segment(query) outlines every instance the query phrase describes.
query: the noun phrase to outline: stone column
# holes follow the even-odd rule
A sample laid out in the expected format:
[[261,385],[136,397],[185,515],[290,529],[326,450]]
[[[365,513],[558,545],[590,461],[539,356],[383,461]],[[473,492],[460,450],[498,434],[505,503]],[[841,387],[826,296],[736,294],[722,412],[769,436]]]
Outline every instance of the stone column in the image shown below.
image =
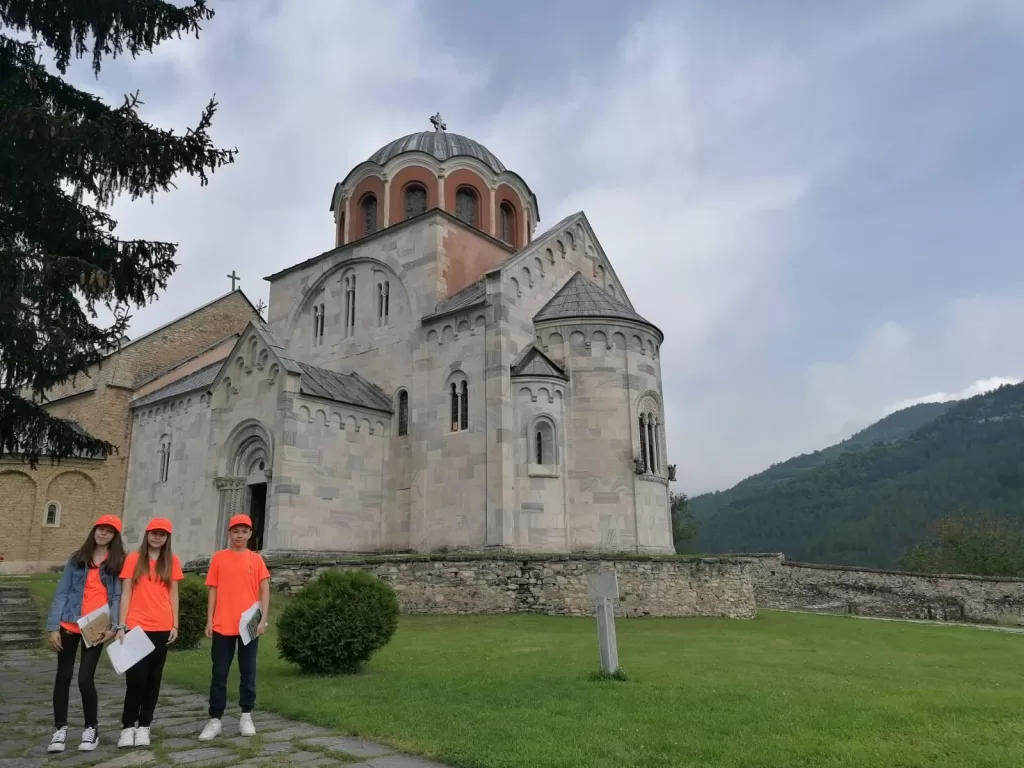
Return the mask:
[[383,182],[384,180],[383,222],[382,229],[390,226],[390,186],[391,182],[388,176],[384,175]]
[[489,199],[490,221],[488,234],[493,237],[497,237],[496,209],[496,188],[491,187],[489,190]]
[[227,525],[231,516],[244,511],[245,477],[217,477],[214,482],[219,493],[219,505],[216,535],[216,548],[222,548],[226,543]]

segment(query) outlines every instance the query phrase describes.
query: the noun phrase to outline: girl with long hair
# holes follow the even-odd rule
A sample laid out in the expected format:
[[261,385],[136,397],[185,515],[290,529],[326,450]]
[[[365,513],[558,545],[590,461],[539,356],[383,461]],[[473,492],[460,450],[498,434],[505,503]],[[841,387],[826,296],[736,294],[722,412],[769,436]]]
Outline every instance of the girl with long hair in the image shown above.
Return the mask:
[[70,684],[74,674],[75,660],[81,644],[78,681],[84,712],[84,728],[78,750],[93,751],[98,743],[98,698],[94,677],[104,642],[114,636],[113,628],[102,635],[97,643],[87,648],[76,620],[106,605],[110,612],[111,625],[115,624],[120,611],[121,583],[118,578],[124,559],[124,550],[121,537],[122,523],[115,515],[103,515],[96,520],[82,546],[69,557],[49,609],[46,628],[50,645],[57,651],[57,672],[53,691],[54,732],[46,751],[53,753],[62,752],[66,749]]
[[154,518],[149,522],[139,550],[127,556],[121,574],[122,584],[121,619],[117,628],[117,639],[122,642],[126,631],[139,627],[145,632],[154,647],[153,651],[126,671],[126,692],[122,716],[122,728],[117,747],[149,746],[151,742],[150,730],[159,694],[168,645],[174,642],[178,635],[179,607],[178,584],[184,578],[179,560],[171,549],[172,522],[165,518]]

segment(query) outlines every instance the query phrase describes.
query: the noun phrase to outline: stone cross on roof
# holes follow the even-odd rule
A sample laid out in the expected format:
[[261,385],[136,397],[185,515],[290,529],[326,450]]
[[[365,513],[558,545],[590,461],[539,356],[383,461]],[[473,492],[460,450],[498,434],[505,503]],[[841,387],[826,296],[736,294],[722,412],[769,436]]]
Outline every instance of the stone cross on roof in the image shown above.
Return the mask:
[[435,130],[440,131],[446,131],[446,124],[443,120],[439,112],[430,118],[430,122],[434,125]]

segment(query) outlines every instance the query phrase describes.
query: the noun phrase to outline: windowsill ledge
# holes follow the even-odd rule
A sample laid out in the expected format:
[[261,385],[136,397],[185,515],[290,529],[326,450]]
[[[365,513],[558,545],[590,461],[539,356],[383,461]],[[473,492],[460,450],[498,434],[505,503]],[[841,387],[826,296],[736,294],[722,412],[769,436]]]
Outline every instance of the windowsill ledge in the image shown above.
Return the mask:
[[668,479],[665,477],[645,472],[645,473],[639,475],[639,479],[642,480],[659,483],[668,486]]
[[534,477],[555,478],[559,477],[558,469],[544,465],[530,464],[528,467],[528,477]]

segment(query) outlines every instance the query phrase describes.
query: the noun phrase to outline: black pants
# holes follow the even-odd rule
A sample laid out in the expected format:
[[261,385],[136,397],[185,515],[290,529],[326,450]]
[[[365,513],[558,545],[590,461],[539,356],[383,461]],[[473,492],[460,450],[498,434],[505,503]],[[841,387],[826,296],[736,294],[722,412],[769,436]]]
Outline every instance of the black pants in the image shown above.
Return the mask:
[[80,643],[82,648],[79,668],[78,683],[83,705],[85,727],[98,727],[98,698],[94,680],[95,671],[103,649],[101,644],[87,648],[80,635],[61,628],[60,633],[62,648],[57,655],[57,672],[53,693],[54,727],[58,729],[68,724],[69,695],[70,686],[74,673],[75,660]]
[[239,700],[242,713],[252,713],[255,703],[257,654],[259,638],[255,638],[247,645],[243,645],[239,636],[227,636],[213,632],[211,647],[212,671],[209,705],[209,717],[218,719],[222,717],[226,706],[227,680],[236,648],[240,675],[239,692]]
[[159,695],[163,671],[166,659],[169,631],[150,632],[146,631],[146,635],[154,646],[154,650],[125,672],[126,682],[126,692],[122,716],[122,724],[123,728],[142,727],[150,727]]

